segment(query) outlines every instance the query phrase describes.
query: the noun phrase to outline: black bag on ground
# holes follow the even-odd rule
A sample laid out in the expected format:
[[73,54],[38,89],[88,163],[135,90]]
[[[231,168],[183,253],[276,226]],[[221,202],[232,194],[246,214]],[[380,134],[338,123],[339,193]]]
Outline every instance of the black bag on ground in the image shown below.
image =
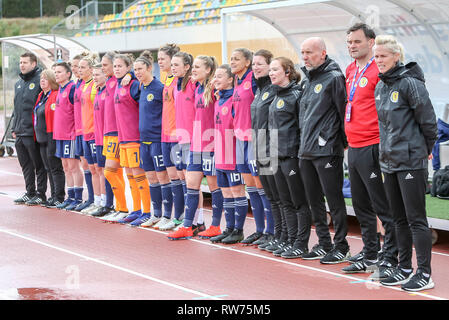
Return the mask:
[[439,170],[434,174],[432,183],[431,194],[434,197],[449,199],[449,165],[444,168]]

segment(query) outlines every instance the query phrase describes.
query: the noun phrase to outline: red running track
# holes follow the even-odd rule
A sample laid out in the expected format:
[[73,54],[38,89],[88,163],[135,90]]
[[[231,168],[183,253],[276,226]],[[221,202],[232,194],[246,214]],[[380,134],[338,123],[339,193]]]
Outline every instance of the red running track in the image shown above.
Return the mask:
[[[346,275],[339,270],[347,264],[325,266],[316,261],[305,261],[300,259],[286,260],[254,247],[246,247],[240,244],[229,246],[198,239],[169,241],[165,232],[152,229],[134,228],[124,225],[105,223],[99,219],[73,212],[12,204],[13,200],[24,192],[24,184],[17,158],[0,158],[0,202],[2,210],[0,217],[0,299],[21,299],[108,300],[114,299],[127,300],[141,299],[202,301],[207,300],[322,300],[334,299],[355,300],[418,300],[449,299],[449,242],[444,235],[433,248],[432,263],[433,272],[432,277],[436,285],[434,289],[412,294],[402,291],[397,287],[384,287],[375,282],[366,281],[368,274]],[[363,248],[358,228],[351,217],[348,238],[353,255]],[[245,226],[245,236],[254,231],[254,220],[248,216]],[[211,214],[207,209],[205,215],[206,225],[210,224]],[[309,247],[318,242],[313,230]]]

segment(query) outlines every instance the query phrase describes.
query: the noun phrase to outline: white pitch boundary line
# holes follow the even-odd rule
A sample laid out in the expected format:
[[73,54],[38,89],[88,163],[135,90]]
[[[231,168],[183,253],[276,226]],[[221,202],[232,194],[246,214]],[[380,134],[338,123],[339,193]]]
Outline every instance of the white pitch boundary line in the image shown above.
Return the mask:
[[[15,199],[18,197],[7,193],[3,192],[3,194],[0,190],[0,196],[9,197],[7,198]],[[442,256],[449,257],[449,254],[444,253],[440,252],[432,251],[432,254],[440,255]],[[350,238],[362,241],[362,238],[360,237],[347,235],[347,238]],[[212,212],[212,210],[203,208],[204,211]],[[252,217],[246,217],[246,219],[253,220],[255,219]],[[84,215],[79,212],[73,211],[70,212],[76,213],[82,215]],[[329,233],[332,235],[335,233],[331,232]],[[315,230],[313,226],[311,230]],[[415,248],[412,249],[415,250]],[[1,174],[1,169],[0,172]]]
[[[394,287],[384,286],[377,282],[371,281],[364,279],[351,276],[313,267],[300,264],[294,263],[276,258],[240,250],[230,247],[228,247],[207,242],[203,240],[193,239],[188,239],[191,241],[219,249],[227,250],[260,258],[271,261],[285,264],[300,268],[308,269],[314,271],[324,273],[338,277],[345,278],[358,282],[362,281],[377,287],[395,290],[401,292],[425,297],[436,300],[449,300],[446,298],[430,295],[426,293],[416,292],[407,292],[402,290],[398,287]],[[216,300],[223,300],[218,298],[190,289],[155,278],[118,266],[68,250],[61,248],[9,231],[0,229],[1,232],[22,238],[51,248],[77,256],[89,261],[89,260],[101,264],[132,274],[182,290],[207,298],[210,298]],[[140,229],[166,235],[169,233],[149,228],[137,227],[136,229]]]
[[77,253],[73,251],[52,245],[39,240],[33,239],[29,237],[10,231],[0,229],[0,232],[23,239],[29,241],[63,252],[72,255],[79,257],[88,261],[90,261],[112,268],[146,279],[186,292],[199,296],[216,300],[224,300],[219,298],[191,289],[172,283],[149,276],[132,270],[109,263],[81,254]]
[[[276,258],[240,250],[231,247],[227,247],[222,245],[213,244],[203,240],[193,239],[188,239],[188,241],[191,241],[217,248],[231,251],[256,257],[271,261],[290,265],[296,267],[307,269],[318,272],[324,273],[338,277],[358,281],[362,281],[374,286],[381,288],[390,289],[401,292],[420,296],[425,297],[436,300],[449,300],[446,298],[430,295],[426,293],[416,292],[408,292],[403,290],[398,287],[388,286],[384,286],[377,282],[371,281],[364,279],[351,276],[313,267],[300,264],[294,263]],[[141,229],[154,232],[163,234],[167,234],[169,233],[149,228],[138,227],[138,229]],[[175,241],[184,241],[182,240],[172,240]]]

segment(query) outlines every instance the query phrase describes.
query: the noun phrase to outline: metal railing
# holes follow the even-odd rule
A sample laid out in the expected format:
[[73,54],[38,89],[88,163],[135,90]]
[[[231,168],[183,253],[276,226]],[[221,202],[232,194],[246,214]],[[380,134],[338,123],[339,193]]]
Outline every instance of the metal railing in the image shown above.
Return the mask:
[[91,25],[99,22],[106,15],[120,13],[140,0],[124,0],[120,2],[108,1],[90,1],[80,8],[76,6],[68,6],[65,13],[70,15],[51,28],[51,34],[57,34],[72,37],[85,29]]

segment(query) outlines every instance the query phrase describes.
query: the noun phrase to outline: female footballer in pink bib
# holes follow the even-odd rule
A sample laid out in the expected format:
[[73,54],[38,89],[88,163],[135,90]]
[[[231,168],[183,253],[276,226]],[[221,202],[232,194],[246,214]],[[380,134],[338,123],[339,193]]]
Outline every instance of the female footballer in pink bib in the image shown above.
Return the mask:
[[[237,48],[231,53],[230,64],[232,72],[235,76],[235,80],[233,100],[235,113],[234,124],[234,129],[236,137],[236,152],[237,170],[242,174],[250,200],[253,213],[255,218],[258,231],[263,231],[264,217],[264,210],[271,210],[271,208],[264,208],[264,203],[260,195],[263,191],[263,187],[258,176],[258,171],[251,138],[251,105],[254,99],[257,88],[253,72],[251,68],[253,56],[252,52],[245,48]],[[251,244],[251,239],[257,240],[252,237],[243,241],[245,244]]]
[[[171,181],[171,186],[174,209],[174,215],[180,218],[184,210],[184,175],[182,170],[177,170],[175,165],[180,162],[178,147],[178,138],[176,134],[176,122],[174,92],[177,82],[177,78],[172,74],[171,67],[171,61],[174,55],[180,50],[178,46],[174,44],[166,44],[159,49],[158,54],[158,63],[160,70],[166,74],[166,79],[161,83],[164,83],[163,99],[161,143],[164,165]],[[162,217],[160,221],[155,225],[155,228],[162,227],[171,221],[171,217]]]
[[198,207],[201,182],[205,174],[212,196],[212,203],[221,214],[222,206],[222,197],[221,192],[217,185],[214,160],[214,109],[215,97],[213,91],[213,86],[211,82],[217,65],[214,57],[204,56],[199,56],[194,60],[192,72],[192,79],[199,83],[195,92],[195,106],[196,110],[190,154],[186,177],[187,187],[187,192],[184,221],[183,226],[176,231],[167,235],[170,240],[189,239],[194,235],[193,224],[195,213]]
[[61,158],[66,179],[67,190],[68,198],[61,204],[56,207],[62,209],[70,206],[74,207],[82,201],[83,177],[79,164],[79,160],[75,153],[75,144],[76,134],[75,130],[74,107],[73,105],[74,99],[75,84],[70,80],[72,73],[69,63],[62,62],[55,65],[55,78],[60,87],[58,93],[54,118],[54,138],[56,141],[56,156]]
[[[219,67],[215,73],[214,82],[215,89],[218,90],[218,99],[215,103],[215,113],[214,117],[215,121],[215,162],[217,178],[217,183],[221,190],[223,195],[223,205],[226,223],[226,228],[221,234],[219,226],[221,215],[213,216],[209,234],[204,233],[199,235],[209,235],[212,242],[221,242],[227,244],[235,243],[243,240],[243,226],[248,209],[248,201],[245,194],[245,189],[241,175],[236,169],[236,141],[234,131],[234,119],[233,92],[234,76],[229,65],[226,64]],[[214,227],[218,229],[213,232]]]

